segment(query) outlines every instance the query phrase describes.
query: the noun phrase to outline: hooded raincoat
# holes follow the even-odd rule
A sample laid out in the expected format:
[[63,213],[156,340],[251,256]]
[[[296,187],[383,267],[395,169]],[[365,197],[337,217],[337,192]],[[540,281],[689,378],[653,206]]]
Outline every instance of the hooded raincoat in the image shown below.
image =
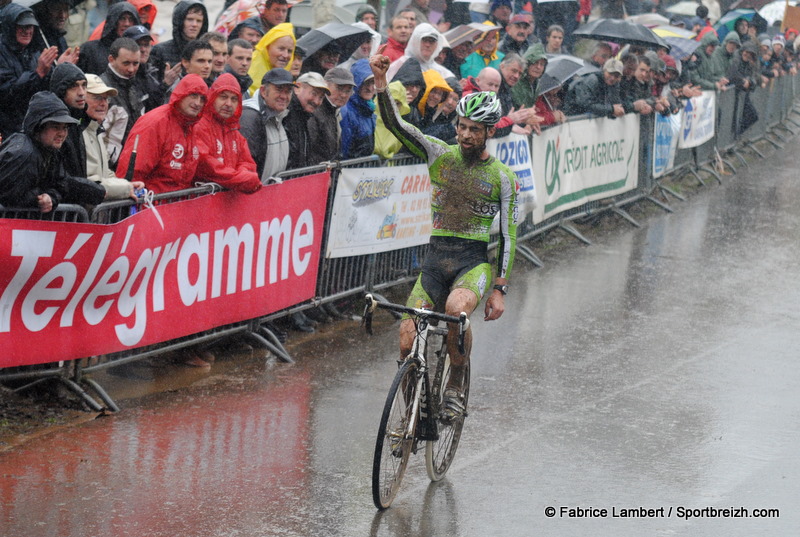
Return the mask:
[[708,32],[701,38],[700,45],[696,50],[695,54],[696,60],[689,70],[689,79],[693,85],[697,85],[704,90],[715,90],[719,77],[714,78],[714,73],[712,59],[712,55],[706,54],[706,48],[711,45],[719,46],[719,40],[715,32]]
[[181,53],[185,45],[190,41],[183,35],[183,29],[184,21],[188,14],[189,10],[196,7],[201,9],[203,14],[203,21],[199,35],[202,35],[208,31],[209,25],[209,19],[207,10],[204,4],[198,0],[181,0],[175,7],[173,11],[172,22],[172,39],[156,45],[152,49],[149,62],[157,68],[157,80],[163,80],[164,73],[166,64],[169,63],[172,68],[181,61]]
[[[268,51],[268,47],[277,40],[283,37],[291,37],[296,46],[296,40],[294,34],[294,28],[292,24],[288,23],[282,23],[277,25],[264,35],[255,48],[250,69],[248,73],[252,80],[252,84],[249,89],[251,95],[255,95],[260,87],[264,74],[273,68],[270,62]],[[288,71],[293,62],[294,55],[293,53],[285,69]]]
[[36,72],[40,52],[32,43],[22,49],[16,39],[16,20],[25,13],[32,13],[31,9],[12,2],[0,10],[0,134],[5,138],[21,130],[29,100],[34,93],[47,89],[49,85],[49,73],[42,79]]
[[[442,65],[438,64],[435,60],[444,47],[445,39],[433,26],[427,23],[416,25],[410,37],[403,56],[391,63],[387,73],[387,80],[392,80],[402,66],[409,58],[413,58],[419,61],[421,68],[423,72],[431,69],[435,69],[441,74],[443,78],[456,77],[453,73]],[[421,54],[421,40],[426,37],[434,37],[437,41],[437,45],[429,59],[424,59]]]
[[356,84],[354,93],[342,108],[341,113],[342,118],[340,123],[342,133],[341,148],[343,159],[349,159],[368,156],[373,154],[374,146],[374,134],[376,126],[375,103],[364,99],[359,95],[361,85],[373,75],[368,59],[363,59],[356,62],[351,69]]
[[62,158],[58,150],[41,146],[36,139],[40,128],[47,122],[59,116],[68,115],[68,107],[55,95],[47,90],[34,94],[23,122],[23,133],[13,133],[0,147],[0,204],[10,207],[38,208],[38,195],[47,194],[51,197],[54,210],[60,203],[83,203],[94,205],[102,203],[106,192],[104,188],[83,178],[73,177],[66,173],[62,164]]
[[[68,136],[61,148],[61,153],[64,159],[63,164],[66,172],[74,176],[87,177],[86,156],[86,151],[82,133],[91,120],[86,113],[85,106],[81,109],[69,108],[69,113],[78,122],[68,126],[69,131]],[[50,89],[59,99],[64,99],[68,90],[78,82],[87,80],[85,74],[75,65],[68,63],[63,63],[58,65],[53,69],[50,82]]]
[[132,129],[120,156],[117,167],[117,175],[126,175],[136,139],[139,138],[133,176],[134,180],[143,181],[148,189],[158,193],[170,192],[190,188],[193,184],[199,160],[200,152],[195,140],[195,126],[201,117],[189,117],[183,114],[178,107],[178,103],[191,94],[207,95],[208,89],[205,81],[198,75],[189,74],[179,82],[172,94],[169,103],[161,106],[142,116]]
[[514,104],[517,108],[534,106],[538,95],[538,89],[539,79],[532,79],[528,73],[528,66],[542,59],[547,60],[543,44],[537,43],[529,48],[524,55],[524,59],[526,63],[526,67],[524,72],[517,83],[511,88],[511,92]]
[[[721,45],[715,50],[710,59],[711,75],[712,80],[717,81],[727,76],[733,57],[738,56],[741,48],[741,41],[737,32],[729,32],[725,37]],[[727,43],[733,42],[738,45],[732,54],[727,51]]]
[[[395,154],[403,148],[402,144],[392,132],[386,127],[382,116],[378,115],[375,133],[375,146],[374,153],[385,159],[391,158]],[[388,85],[388,90],[394,99],[401,117],[406,115],[410,112],[410,108],[406,101],[406,89],[400,81],[395,80]]]
[[[234,76],[226,73],[219,76],[212,84],[202,117],[195,128],[195,140],[199,149],[200,157],[196,173],[198,180],[217,183],[228,189],[249,193],[259,190],[262,186],[256,171],[256,166],[247,146],[247,141],[239,131],[239,121],[242,113],[241,90]],[[220,117],[214,107],[215,100],[223,91],[230,91],[237,95],[239,103],[234,115],[227,119]]]
[[[151,0],[130,0],[129,3],[133,5],[136,9],[142,25],[149,29],[151,29],[157,17],[157,5]],[[102,21],[92,32],[89,38],[90,41],[99,39],[104,35],[105,21]]]
[[137,8],[127,2],[119,2],[109,6],[102,35],[99,40],[88,41],[81,45],[79,58],[76,64],[83,72],[100,75],[107,69],[110,46],[118,37],[116,30],[120,18],[127,13],[133,16],[136,25],[140,24]]

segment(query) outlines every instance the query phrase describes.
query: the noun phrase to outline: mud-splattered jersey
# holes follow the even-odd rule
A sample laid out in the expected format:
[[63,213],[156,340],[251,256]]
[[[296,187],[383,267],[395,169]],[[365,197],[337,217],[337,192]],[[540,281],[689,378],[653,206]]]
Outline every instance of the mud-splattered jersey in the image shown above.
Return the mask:
[[500,234],[498,248],[496,276],[507,279],[514,259],[518,210],[516,203],[516,187],[515,174],[504,164],[493,157],[476,164],[465,164],[459,145],[451,146],[436,138],[424,135],[419,129],[401,119],[390,94],[386,91],[378,93],[378,106],[385,125],[412,153],[426,160],[429,167],[432,190],[432,236],[448,236],[489,242],[490,229],[495,216],[499,215]]

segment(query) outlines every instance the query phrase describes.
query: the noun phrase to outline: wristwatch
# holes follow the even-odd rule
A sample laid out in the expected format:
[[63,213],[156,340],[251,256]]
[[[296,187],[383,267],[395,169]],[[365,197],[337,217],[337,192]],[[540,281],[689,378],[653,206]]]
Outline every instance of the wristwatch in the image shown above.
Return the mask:
[[494,285],[493,289],[496,290],[500,291],[503,296],[507,295],[508,293],[509,286],[507,285],[501,285],[497,284],[499,285]]

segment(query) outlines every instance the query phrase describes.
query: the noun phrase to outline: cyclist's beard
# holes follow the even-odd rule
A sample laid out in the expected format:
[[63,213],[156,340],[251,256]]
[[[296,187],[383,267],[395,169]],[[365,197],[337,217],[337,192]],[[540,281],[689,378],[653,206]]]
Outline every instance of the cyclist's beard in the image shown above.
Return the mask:
[[461,151],[462,157],[465,163],[469,165],[474,165],[481,162],[481,158],[483,154],[486,149],[486,145],[485,141],[479,146],[474,146],[466,148],[461,145]]

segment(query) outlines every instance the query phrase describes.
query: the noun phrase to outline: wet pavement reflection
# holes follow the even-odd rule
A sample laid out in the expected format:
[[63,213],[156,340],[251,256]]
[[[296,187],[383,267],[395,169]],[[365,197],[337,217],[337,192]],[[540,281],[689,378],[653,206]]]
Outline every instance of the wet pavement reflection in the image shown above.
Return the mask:
[[[0,454],[0,535],[11,537],[66,536],[486,536],[587,535],[642,536],[796,535],[800,466],[795,452],[800,440],[800,342],[797,338],[800,252],[800,188],[792,155],[797,143],[718,186],[709,186],[668,214],[655,214],[642,229],[624,228],[596,238],[594,245],[547,252],[543,270],[530,270],[518,263],[505,317],[497,323],[476,322],[471,409],[456,462],[444,482],[429,484],[421,454],[413,458],[398,498],[390,510],[377,514],[370,501],[371,454],[381,406],[395,368],[396,324],[384,317],[374,337],[363,336],[356,323],[339,322],[297,348],[295,365],[267,363],[257,356],[219,362],[192,387],[125,405],[121,413],[42,437]],[[679,509],[696,509],[745,507],[749,518],[712,517],[680,518]],[[641,506],[664,516],[616,518],[609,514]],[[562,517],[561,508],[581,508],[598,516]],[[779,509],[779,518],[753,518],[758,508]]]

